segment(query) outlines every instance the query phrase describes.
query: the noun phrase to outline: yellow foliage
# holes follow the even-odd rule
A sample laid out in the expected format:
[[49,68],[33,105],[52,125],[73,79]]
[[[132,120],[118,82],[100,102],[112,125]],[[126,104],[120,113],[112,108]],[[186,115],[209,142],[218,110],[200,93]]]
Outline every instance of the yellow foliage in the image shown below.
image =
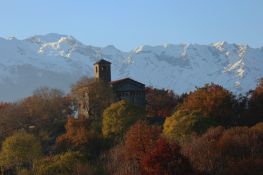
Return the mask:
[[1,163],[0,161],[1,165],[2,166],[6,167],[19,166],[23,164],[30,164],[36,159],[40,158],[41,154],[41,147],[40,143],[33,135],[23,132],[19,132],[9,137],[3,142],[1,156],[0,155]]
[[171,117],[167,117],[164,123],[163,128],[163,132],[164,136],[170,140],[184,141],[186,139],[190,138],[191,134],[195,133],[199,134],[205,132],[209,127],[214,126],[217,124],[214,120],[205,117],[200,113],[195,111],[193,112],[188,112],[176,111]]
[[143,119],[145,115],[145,111],[141,108],[130,103],[126,101],[121,101],[113,104],[104,111],[103,115],[102,132],[104,137],[107,137],[119,135],[123,135],[123,134],[126,130],[130,126],[134,123],[139,119]]

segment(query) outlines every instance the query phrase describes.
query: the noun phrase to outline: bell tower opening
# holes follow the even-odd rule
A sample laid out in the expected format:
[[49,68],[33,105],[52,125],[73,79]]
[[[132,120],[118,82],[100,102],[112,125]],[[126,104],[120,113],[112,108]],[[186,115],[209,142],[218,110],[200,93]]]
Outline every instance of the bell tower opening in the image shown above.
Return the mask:
[[109,62],[103,59],[100,60],[94,64],[94,77],[96,81],[102,81],[106,83],[110,83],[111,81],[111,62]]

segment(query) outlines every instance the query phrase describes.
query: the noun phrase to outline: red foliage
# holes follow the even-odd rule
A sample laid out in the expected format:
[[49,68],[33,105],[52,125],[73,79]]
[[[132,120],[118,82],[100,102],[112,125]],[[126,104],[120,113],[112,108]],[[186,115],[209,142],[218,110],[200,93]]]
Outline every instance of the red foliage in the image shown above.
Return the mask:
[[173,91],[161,89],[151,88],[147,87],[149,88],[146,88],[146,98],[147,104],[146,108],[147,112],[147,115],[151,117],[166,117],[171,115],[179,101],[179,97],[173,93]]
[[119,145],[110,151],[110,159],[107,167],[112,174],[120,175],[125,174],[129,175],[133,174],[140,175],[172,175],[176,174],[180,175],[186,175],[191,173],[192,169],[190,164],[186,158],[180,153],[180,149],[179,145],[175,144],[170,144],[165,140],[160,137],[161,132],[160,128],[154,126],[150,126],[143,122],[138,122],[130,128],[126,134],[125,140],[123,145]]
[[0,111],[7,108],[8,106],[12,105],[12,104],[4,102],[0,102]]
[[126,154],[126,158],[129,159],[135,160],[138,164],[140,164],[144,156],[150,152],[155,146],[156,142],[158,139],[161,133],[161,129],[158,127],[154,126],[152,127],[148,126],[146,122],[138,122],[132,126],[128,131],[126,134],[125,139],[124,145]]
[[192,173],[192,169],[190,164],[188,160],[180,153],[180,149],[179,145],[175,144],[169,144],[166,140],[162,139],[159,139],[157,143],[155,148],[147,155],[144,157],[143,164],[144,173],[142,174],[149,175],[185,175],[190,174]]
[[143,170],[142,166],[142,162],[144,157],[151,152],[151,151],[155,146],[158,139],[161,133],[161,129],[155,126],[153,127],[149,126],[146,122],[141,121],[134,124],[127,132],[125,136],[125,139],[123,144],[118,145],[112,149],[111,149],[109,159],[107,166],[108,170],[110,174],[119,175],[133,175],[131,174],[141,175]]

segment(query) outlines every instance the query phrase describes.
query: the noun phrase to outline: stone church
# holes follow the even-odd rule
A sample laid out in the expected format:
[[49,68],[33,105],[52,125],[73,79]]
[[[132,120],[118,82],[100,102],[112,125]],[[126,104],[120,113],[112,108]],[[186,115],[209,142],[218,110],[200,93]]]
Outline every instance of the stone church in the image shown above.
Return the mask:
[[[111,63],[103,59],[102,59],[95,63],[94,64],[94,77],[95,81],[102,81],[110,85],[113,91],[115,97],[115,101],[126,100],[138,106],[145,108],[146,103],[145,96],[145,85],[141,83],[130,78],[125,78],[113,81],[111,81]],[[88,118],[92,117],[97,118],[96,114],[92,113],[90,107],[89,92],[88,87],[82,87],[79,91],[81,95],[80,95],[78,100],[79,104],[78,109],[74,115],[77,119],[79,115],[85,116],[87,118]]]
[[105,83],[109,83],[112,88],[115,95],[116,101],[125,100],[126,100],[136,105],[143,107],[145,107],[146,100],[145,99],[145,86],[144,84],[134,80],[130,78],[125,78],[113,81],[111,81],[111,62],[102,59],[95,63],[94,64],[94,76],[95,80],[104,81]]

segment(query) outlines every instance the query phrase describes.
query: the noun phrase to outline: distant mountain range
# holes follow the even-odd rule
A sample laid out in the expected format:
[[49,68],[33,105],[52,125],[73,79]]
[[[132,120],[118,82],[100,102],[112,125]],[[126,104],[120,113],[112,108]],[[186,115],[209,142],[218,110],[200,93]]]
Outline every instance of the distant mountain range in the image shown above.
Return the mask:
[[236,93],[244,93],[255,87],[259,78],[263,77],[263,48],[252,48],[247,45],[231,44],[224,42],[213,43],[209,45],[189,44],[177,44],[179,45],[168,44],[157,46],[149,46],[145,45],[134,49],[129,52],[124,52],[111,45],[106,47],[96,47],[83,44],[71,36],[55,34],[49,34],[34,36],[23,40],[19,40],[13,37],[9,38],[0,38],[0,101],[15,101],[27,96],[31,95],[36,88],[45,86],[62,89],[63,91],[68,92],[71,86],[82,76],[93,77],[93,63],[102,58],[112,62],[112,80],[125,77],[130,77],[144,83],[148,86],[153,86],[159,88],[171,89],[178,93],[188,92],[207,83],[213,82],[222,85],[226,88]]

